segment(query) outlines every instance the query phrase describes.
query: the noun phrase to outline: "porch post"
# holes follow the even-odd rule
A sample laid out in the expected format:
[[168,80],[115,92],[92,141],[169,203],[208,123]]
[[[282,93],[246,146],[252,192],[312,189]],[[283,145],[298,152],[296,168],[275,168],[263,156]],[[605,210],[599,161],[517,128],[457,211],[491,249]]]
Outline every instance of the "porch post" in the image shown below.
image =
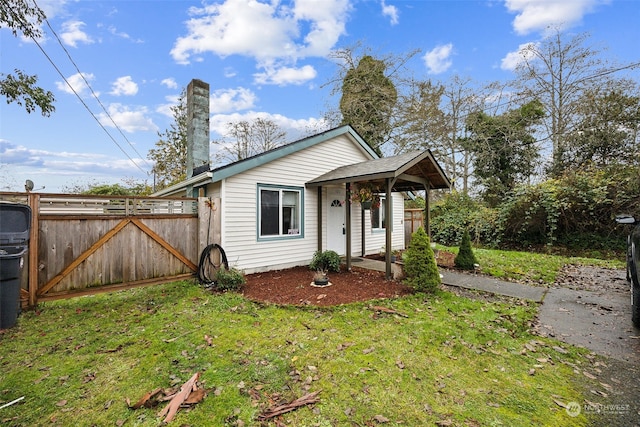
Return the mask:
[[322,220],[322,186],[318,186],[317,189],[317,250],[322,252],[322,231],[323,227]]
[[364,257],[366,252],[365,230],[365,210],[361,207],[360,212],[361,210],[361,256]]
[[386,279],[390,280],[392,277],[391,258],[392,234],[392,201],[391,197],[392,181],[390,178],[386,178],[386,195],[385,218],[386,223],[385,226],[385,249],[386,275]]
[[351,183],[347,181],[346,185],[345,198],[346,210],[345,214],[346,240],[346,267],[348,271],[351,271],[351,233],[352,235],[351,226],[351,201],[350,197]]
[[431,241],[430,224],[430,182],[425,183],[425,209],[423,215],[423,223],[425,231]]

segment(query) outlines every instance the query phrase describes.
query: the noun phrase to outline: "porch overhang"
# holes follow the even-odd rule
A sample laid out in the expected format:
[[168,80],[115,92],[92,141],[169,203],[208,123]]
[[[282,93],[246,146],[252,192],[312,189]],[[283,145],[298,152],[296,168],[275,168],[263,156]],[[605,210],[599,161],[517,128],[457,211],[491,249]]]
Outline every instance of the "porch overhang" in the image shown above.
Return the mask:
[[[444,172],[429,150],[409,152],[395,156],[370,160],[350,165],[343,166],[321,175],[306,183],[307,188],[318,188],[318,250],[322,250],[322,240],[321,236],[322,226],[322,206],[321,195],[323,186],[336,185],[345,185],[347,205],[346,218],[346,260],[347,268],[351,269],[351,203],[349,197],[350,188],[352,183],[366,182],[379,189],[390,200],[392,192],[421,191],[426,191],[427,229],[428,227],[429,191],[433,189],[448,189],[452,186]],[[390,261],[391,243],[391,227],[386,227],[386,278],[391,279],[391,265]],[[386,203],[386,218],[391,218],[391,203]]]
[[426,188],[431,189],[448,189],[452,185],[444,172],[429,150],[409,152],[395,156],[370,160],[350,165],[343,166],[321,175],[306,183],[306,187],[317,187],[349,183],[368,182],[382,190],[386,188],[387,178],[393,181],[392,191],[397,192],[422,190]]

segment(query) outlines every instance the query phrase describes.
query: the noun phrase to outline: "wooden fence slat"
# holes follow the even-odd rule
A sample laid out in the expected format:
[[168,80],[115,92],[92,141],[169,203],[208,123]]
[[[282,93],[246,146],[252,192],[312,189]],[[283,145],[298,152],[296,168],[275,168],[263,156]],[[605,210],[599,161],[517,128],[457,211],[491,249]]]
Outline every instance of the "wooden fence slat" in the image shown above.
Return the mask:
[[129,217],[121,221],[112,229],[103,236],[97,241],[93,245],[59,273],[51,280],[41,288],[38,291],[38,296],[42,296],[52,288],[56,286],[60,281],[70,273],[92,254],[96,252],[101,246],[114,236],[128,224],[132,221]]
[[167,242],[161,237],[139,220],[136,218],[134,218],[130,221],[159,244],[166,249],[173,255],[181,261],[190,268],[194,272],[198,270],[198,268],[195,264],[185,257],[171,245]]

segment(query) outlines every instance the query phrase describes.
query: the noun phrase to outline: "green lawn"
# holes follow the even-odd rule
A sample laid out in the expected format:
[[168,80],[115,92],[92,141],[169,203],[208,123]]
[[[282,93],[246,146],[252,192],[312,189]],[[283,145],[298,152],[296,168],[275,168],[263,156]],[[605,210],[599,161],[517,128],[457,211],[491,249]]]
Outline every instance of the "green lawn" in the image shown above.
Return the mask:
[[[563,266],[568,264],[597,266],[609,268],[624,268],[625,262],[623,254],[620,259],[612,260],[606,260],[590,258],[550,255],[538,253],[515,251],[480,249],[473,249],[483,273],[503,279],[513,279],[546,286],[554,283],[558,273]],[[458,247],[447,247],[441,246],[440,248],[454,253],[458,252]]]
[[[319,391],[320,402],[282,416],[284,424],[294,426],[406,425],[515,426],[547,425],[580,426],[588,424],[583,415],[571,418],[559,403],[583,402],[582,391],[600,387],[586,377],[593,364],[589,354],[561,343],[532,335],[528,330],[537,306],[525,303],[491,303],[467,299],[442,290],[431,296],[417,295],[376,302],[408,316],[375,313],[366,302],[330,308],[289,307],[255,304],[234,293],[215,295],[188,281],[42,304],[37,311],[22,313],[17,326],[0,335],[0,405],[24,396],[24,401],[0,410],[0,423],[15,426],[53,425],[159,426],[159,408],[128,410],[127,399],[133,404],[148,391],[182,384],[198,371],[209,394],[189,411],[181,410],[172,425],[259,426],[256,416],[272,403],[292,400],[309,392]],[[211,347],[204,335],[212,337]]]

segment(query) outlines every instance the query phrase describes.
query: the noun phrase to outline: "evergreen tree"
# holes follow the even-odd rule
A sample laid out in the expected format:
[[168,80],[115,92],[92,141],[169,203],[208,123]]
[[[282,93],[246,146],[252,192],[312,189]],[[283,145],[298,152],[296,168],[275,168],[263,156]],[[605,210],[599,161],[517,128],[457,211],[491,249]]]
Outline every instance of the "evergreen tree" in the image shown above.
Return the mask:
[[435,260],[434,254],[430,244],[430,240],[424,229],[421,226],[417,231],[413,233],[410,244],[404,257],[405,270],[406,276],[405,283],[417,291],[433,293],[440,285],[441,280]]
[[474,264],[478,264],[477,260],[471,246],[470,237],[468,229],[465,229],[461,242],[458,254],[454,259],[454,263],[457,268],[465,270],[474,270],[475,267]]
[[342,113],[344,124],[350,124],[374,149],[380,156],[382,153],[380,147],[386,140],[391,130],[391,115],[397,101],[397,92],[394,84],[385,74],[386,66],[385,62],[367,55],[362,58],[356,68],[351,69],[347,72],[342,85],[342,96],[340,100],[340,109]]

